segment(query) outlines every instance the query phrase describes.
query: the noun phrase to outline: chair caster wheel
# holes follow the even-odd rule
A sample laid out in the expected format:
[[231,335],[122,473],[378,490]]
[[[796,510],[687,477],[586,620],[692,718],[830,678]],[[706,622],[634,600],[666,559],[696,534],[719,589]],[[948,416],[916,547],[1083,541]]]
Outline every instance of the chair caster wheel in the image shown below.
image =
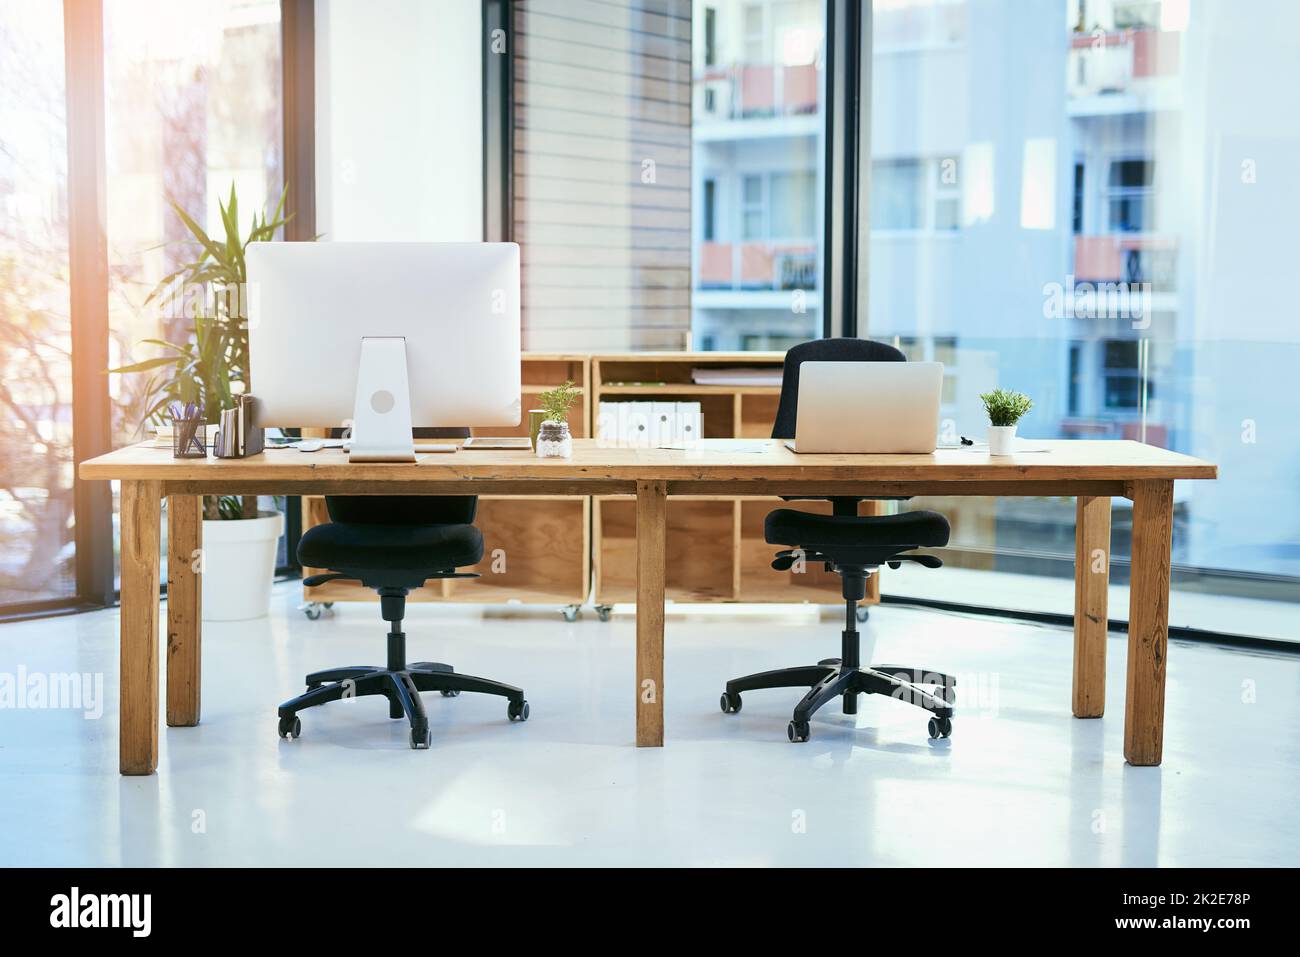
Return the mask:
[[720,708],[723,713],[736,713],[740,711],[742,707],[742,700],[740,694],[733,694],[724,691],[720,698]]
[[858,607],[856,610],[856,620],[860,623],[866,622],[869,618],[870,611],[868,607]]
[[952,730],[952,722],[950,718],[945,717],[941,718],[931,718],[928,723],[928,732],[931,739],[947,738],[951,736]]
[[796,743],[806,742],[810,735],[810,727],[808,722],[804,721],[796,721],[792,720],[788,725],[787,730],[787,736],[791,743]]
[[305,616],[310,620],[314,621],[320,619],[323,613],[323,607],[320,603],[314,602],[309,602],[303,609]]
[[596,605],[595,608],[599,622],[608,622],[611,617],[613,608],[609,605]]
[[461,693],[459,689],[445,689],[440,691],[440,695],[448,698],[457,696]]
[[431,745],[431,732],[429,728],[425,727],[424,729],[418,729],[412,728],[410,732],[410,747],[417,750],[424,749],[428,749]]
[[283,739],[295,739],[301,736],[301,721],[296,715],[291,718],[280,718],[278,728],[279,737]]
[[526,700],[522,700],[517,704],[511,701],[508,705],[508,716],[511,721],[527,721],[530,713],[529,705]]
[[579,619],[581,610],[579,605],[571,604],[562,608],[561,611],[564,621],[571,623],[575,622]]

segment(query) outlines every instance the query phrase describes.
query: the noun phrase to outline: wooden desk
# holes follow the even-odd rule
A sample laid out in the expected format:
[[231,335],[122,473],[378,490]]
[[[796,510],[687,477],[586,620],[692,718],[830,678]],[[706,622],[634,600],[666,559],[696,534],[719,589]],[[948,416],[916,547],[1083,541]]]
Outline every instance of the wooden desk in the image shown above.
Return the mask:
[[80,464],[81,480],[121,480],[121,562],[120,767],[123,774],[150,774],[156,769],[158,744],[159,565],[161,499],[167,497],[169,526],[167,720],[172,727],[198,724],[200,693],[200,634],[198,552],[202,545],[199,497],[204,494],[526,494],[533,495],[636,494],[637,501],[636,744],[662,747],[666,498],[670,495],[865,495],[1072,496],[1077,498],[1075,638],[1073,712],[1078,717],[1100,717],[1103,711],[1111,496],[1125,496],[1134,503],[1124,755],[1132,765],[1157,765],[1161,761],[1174,479],[1215,479],[1216,465],[1130,441],[1064,441],[1045,443],[1049,451],[996,458],[966,450],[942,450],[930,455],[796,455],[774,441],[761,453],[603,448],[591,440],[577,440],[571,460],[539,459],[530,454],[505,451],[423,455],[416,464],[349,464],[338,450],[310,454],[278,448],[246,460],[175,460],[166,448],[131,446]]

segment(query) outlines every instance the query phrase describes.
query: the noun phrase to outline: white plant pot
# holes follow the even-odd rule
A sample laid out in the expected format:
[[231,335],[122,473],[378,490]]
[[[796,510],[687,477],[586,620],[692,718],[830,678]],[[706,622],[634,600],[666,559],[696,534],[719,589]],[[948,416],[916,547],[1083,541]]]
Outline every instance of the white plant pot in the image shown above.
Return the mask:
[[988,433],[989,455],[1010,455],[1014,453],[1017,426],[989,426]]
[[278,540],[283,530],[283,515],[278,512],[260,511],[254,519],[203,521],[202,618],[206,621],[236,621],[260,618],[269,614]]

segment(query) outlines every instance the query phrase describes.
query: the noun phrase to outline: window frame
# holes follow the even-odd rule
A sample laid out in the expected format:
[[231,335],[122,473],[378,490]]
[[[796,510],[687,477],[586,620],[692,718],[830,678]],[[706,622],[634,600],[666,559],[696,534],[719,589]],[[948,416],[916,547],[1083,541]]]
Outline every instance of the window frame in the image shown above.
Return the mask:
[[[1155,202],[1155,158],[1131,153],[1122,153],[1108,156],[1104,159],[1106,172],[1102,189],[1102,203],[1107,235],[1143,235],[1157,232]],[[1150,171],[1150,182],[1142,186],[1112,185],[1112,172],[1122,163],[1139,162],[1146,164]],[[1117,201],[1130,201],[1140,200],[1143,219],[1140,229],[1125,229],[1117,226],[1112,204]]]

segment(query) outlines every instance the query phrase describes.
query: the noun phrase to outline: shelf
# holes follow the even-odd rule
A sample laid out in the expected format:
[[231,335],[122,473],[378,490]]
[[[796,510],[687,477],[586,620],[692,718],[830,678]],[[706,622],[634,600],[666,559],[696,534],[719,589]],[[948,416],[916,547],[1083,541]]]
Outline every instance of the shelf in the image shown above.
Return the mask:
[[[412,593],[411,601],[509,602],[577,604],[585,601],[594,576],[594,600],[601,605],[636,600],[635,496],[523,496],[481,495],[476,523],[485,537],[485,558],[476,569],[482,578],[440,580]],[[672,496],[668,502],[666,597],[679,602],[805,602],[840,604],[841,581],[820,564],[810,562],[801,573],[774,571],[769,565],[778,548],[763,541],[765,515],[778,506],[827,513],[831,503],[815,501],[784,503],[775,495],[704,496]],[[779,386],[701,385],[689,381],[692,368],[700,366],[781,367],[783,353],[640,353],[591,356],[527,353],[523,358],[524,417],[519,427],[474,429],[476,435],[526,435],[530,397],[570,379],[582,389],[569,420],[574,437],[591,436],[597,402],[672,396],[701,403],[704,438],[769,438],[779,402]],[[303,592],[312,601],[375,600],[374,593],[355,582],[339,581]],[[304,528],[328,519],[321,497],[304,497]],[[878,602],[878,574],[868,581],[867,605]],[[882,503],[865,502],[863,514],[878,511]],[[652,384],[602,386],[604,380]]]
[[663,395],[667,394],[684,395],[724,395],[728,397],[735,395],[774,396],[779,397],[780,386],[740,386],[702,385],[683,383],[665,383],[660,384],[600,386],[600,395]]
[[[677,601],[735,601],[735,556],[733,545],[736,503],[726,499],[673,497],[668,500],[666,550],[666,598]],[[636,601],[636,502],[619,497],[597,497],[593,504],[593,525],[596,547],[596,602],[603,604]]]
[[557,497],[544,502],[534,497],[481,497],[475,521],[484,538],[484,557],[477,566],[460,570],[478,572],[479,579],[445,579],[443,592],[449,600],[485,602],[532,596],[538,600],[581,604],[587,597],[589,574],[589,553],[588,504],[585,497]]
[[[819,563],[808,563],[802,573],[773,571],[770,564],[779,547],[765,543],[763,531],[767,512],[784,506],[825,513],[832,509],[828,501],[785,503],[776,496],[673,496],[668,500],[667,597],[676,601],[809,602],[839,605],[842,593],[840,579]],[[632,401],[637,397],[676,397],[701,403],[705,438],[769,438],[779,405],[779,385],[701,385],[690,380],[697,366],[782,369],[784,353],[626,353],[591,357],[592,396],[595,401]],[[635,600],[635,501],[633,496],[597,496],[593,501],[595,601],[602,604]],[[867,605],[878,602],[878,574],[868,581]],[[867,503],[862,509],[866,515],[876,503]]]

